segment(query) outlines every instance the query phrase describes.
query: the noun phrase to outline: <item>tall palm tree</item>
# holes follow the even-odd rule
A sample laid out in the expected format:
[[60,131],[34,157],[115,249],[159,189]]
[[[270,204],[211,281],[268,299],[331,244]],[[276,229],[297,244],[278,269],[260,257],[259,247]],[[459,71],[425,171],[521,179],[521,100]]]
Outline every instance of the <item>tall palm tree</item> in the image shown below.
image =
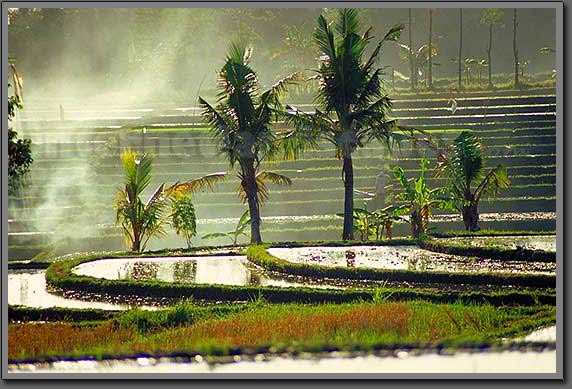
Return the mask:
[[[215,108],[202,98],[199,99],[203,115],[209,123],[218,142],[219,149],[228,159],[231,166],[239,165],[240,187],[248,204],[251,220],[251,243],[262,243],[260,228],[260,202],[264,198],[266,189],[261,182],[263,178],[278,183],[289,182],[288,178],[275,173],[269,174],[260,170],[260,166],[263,160],[277,155],[280,146],[292,146],[291,142],[282,140],[278,134],[272,130],[271,124],[283,108],[280,102],[280,97],[285,91],[286,86],[295,82],[299,74],[294,73],[278,81],[267,91],[261,93],[256,72],[248,65],[253,50],[241,44],[232,44],[225,63],[219,73],[218,89],[218,103]],[[296,153],[295,148],[286,147],[285,156],[292,156]]]
[[452,198],[452,205],[461,213],[467,231],[479,231],[478,222],[479,218],[478,211],[479,202],[483,196],[491,194],[496,195],[499,190],[511,186],[505,167],[499,165],[489,171],[485,171],[481,140],[468,131],[464,131],[454,140],[452,155],[448,156],[442,155],[440,159],[440,174],[444,174],[448,179],[448,185]]
[[517,10],[518,9],[514,8],[513,13],[513,45],[514,67],[514,87],[516,88],[520,87],[519,74],[519,64],[517,44],[517,27],[518,25]]
[[488,87],[492,89],[493,88],[492,77],[492,54],[493,32],[495,26],[501,26],[504,14],[502,10],[494,8],[485,8],[482,13],[480,23],[489,26],[489,41],[487,50],[488,75]]
[[458,62],[458,90],[460,91],[462,88],[462,56],[463,34],[463,10],[461,7],[459,10],[459,39]]
[[371,27],[360,35],[361,24],[357,9],[340,9],[336,22],[330,25],[323,15],[319,16],[314,39],[321,53],[319,67],[316,71],[320,86],[315,99],[317,107],[313,114],[306,113],[294,107],[288,106],[289,111],[286,115],[287,122],[293,124],[296,132],[304,142],[319,139],[327,140],[335,145],[338,158],[343,160],[342,178],[345,190],[343,240],[353,240],[353,186],[354,179],[352,154],[357,148],[374,139],[386,142],[389,147],[394,140],[400,140],[406,137],[393,131],[399,128],[395,120],[388,120],[387,113],[391,107],[391,101],[385,93],[380,80],[383,71],[376,66],[383,43],[387,41],[396,41],[399,37],[404,26],[396,26],[390,29],[364,62],[363,58],[366,47],[373,38],[371,34]]

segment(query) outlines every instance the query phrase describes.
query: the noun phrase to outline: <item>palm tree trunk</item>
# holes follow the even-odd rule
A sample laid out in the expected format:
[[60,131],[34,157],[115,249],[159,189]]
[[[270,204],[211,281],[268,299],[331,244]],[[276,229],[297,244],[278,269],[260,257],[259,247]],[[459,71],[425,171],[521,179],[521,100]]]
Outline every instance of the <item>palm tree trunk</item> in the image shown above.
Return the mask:
[[353,221],[353,183],[354,179],[353,172],[353,164],[352,160],[351,155],[344,155],[343,160],[343,175],[345,192],[344,205],[344,215],[343,236],[343,240],[354,240]]
[[516,45],[516,39],[517,33],[516,35],[517,25],[517,10],[515,7],[513,15],[513,43],[514,65],[514,87],[517,88],[519,87],[519,74],[518,55],[518,51]]
[[491,55],[492,47],[492,43],[493,23],[489,24],[489,44],[487,52],[488,58],[488,86],[491,90],[493,88],[492,79],[492,64]]
[[474,232],[480,230],[478,223],[479,217],[477,208],[477,204],[472,202],[467,206],[462,207],[462,216],[466,231]]
[[248,203],[251,221],[251,243],[260,243],[262,242],[260,230],[260,211],[257,193],[258,190],[256,182],[256,175],[254,165],[254,161],[250,161],[246,163],[246,168],[244,174],[243,188],[246,194]]
[[411,16],[412,11],[410,7],[408,15],[409,33],[409,57],[411,73],[410,75],[411,77],[411,89],[415,89],[417,82],[417,72],[414,59],[413,58],[413,54],[412,31],[412,14]]
[[429,48],[428,69],[428,80],[427,87],[430,89],[434,88],[433,87],[432,64],[432,38],[433,16],[433,10],[429,8]]
[[459,43],[458,62],[458,89],[461,90],[462,88],[462,51],[463,33],[462,12],[462,8],[460,8],[459,13],[459,35],[460,39]]

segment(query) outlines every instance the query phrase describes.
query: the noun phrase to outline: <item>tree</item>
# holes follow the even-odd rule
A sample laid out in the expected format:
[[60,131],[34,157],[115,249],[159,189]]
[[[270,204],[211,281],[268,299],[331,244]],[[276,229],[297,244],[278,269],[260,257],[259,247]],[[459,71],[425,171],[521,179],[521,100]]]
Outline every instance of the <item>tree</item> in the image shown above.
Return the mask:
[[463,10],[461,7],[459,10],[459,44],[458,59],[457,57],[458,63],[458,90],[460,91],[462,88],[462,55],[463,33]]
[[485,173],[481,140],[468,131],[463,131],[453,142],[453,152],[451,156],[442,155],[439,164],[439,173],[444,175],[449,179],[447,184],[451,197],[451,205],[461,213],[467,231],[479,231],[478,222],[479,218],[478,211],[479,202],[483,196],[490,194],[496,195],[499,190],[510,186],[510,182],[505,168],[501,164]]
[[316,71],[320,86],[314,101],[317,107],[313,114],[306,113],[294,107],[288,106],[289,111],[284,115],[288,124],[293,124],[295,128],[292,134],[292,139],[298,139],[297,143],[315,143],[318,138],[334,144],[337,158],[343,160],[342,177],[344,184],[344,215],[343,240],[353,240],[353,186],[354,179],[352,154],[357,148],[374,139],[385,142],[389,148],[394,141],[405,138],[394,131],[399,129],[396,121],[387,119],[387,114],[391,107],[391,101],[385,93],[380,80],[382,69],[375,66],[384,42],[397,40],[404,26],[393,26],[378,43],[366,61],[362,60],[368,43],[373,39],[370,26],[361,36],[361,23],[357,9],[341,9],[335,22],[331,26],[324,16],[320,14],[314,35],[314,39],[320,51],[320,64]]
[[404,44],[400,43],[395,43],[404,50],[401,53],[401,58],[409,61],[410,66],[416,69],[416,86],[419,79],[419,77],[422,76],[420,69],[424,68],[429,62],[434,57],[437,55],[437,49],[435,46],[429,47],[429,45],[423,45],[416,49],[410,47]]
[[411,89],[415,89],[417,86],[417,69],[416,65],[414,61],[413,45],[412,20],[412,10],[410,7],[408,10],[408,24],[409,50],[410,76]]
[[140,154],[127,148],[121,155],[121,159],[125,174],[125,188],[117,190],[114,206],[116,210],[116,221],[123,229],[126,241],[131,251],[137,252],[144,251],[148,242],[152,237],[165,235],[164,225],[169,217],[165,213],[167,201],[170,197],[194,192],[198,190],[207,188],[212,189],[216,182],[225,177],[225,173],[215,173],[182,183],[178,182],[166,189],[164,183],[158,186],[144,204],[140,197],[151,182],[152,163],[153,159],[152,155],[147,153]]
[[488,26],[489,30],[489,41],[487,51],[488,75],[488,87],[492,89],[493,88],[492,75],[492,54],[493,32],[495,26],[501,26],[504,13],[502,10],[494,8],[485,8],[482,12],[480,23]]
[[187,193],[178,193],[171,196],[171,224],[177,234],[183,236],[187,244],[187,248],[191,248],[192,243],[192,239],[196,234],[196,215],[192,199],[191,194]]
[[519,62],[518,58],[517,39],[517,28],[518,24],[517,13],[516,7],[513,12],[513,44],[514,66],[514,88],[520,88],[519,75]]
[[199,97],[203,117],[207,120],[218,143],[219,150],[226,155],[232,168],[238,162],[240,185],[248,204],[251,220],[251,243],[262,243],[260,228],[260,202],[265,188],[261,186],[261,179],[265,178],[279,182],[288,182],[289,178],[276,174],[269,174],[259,170],[261,163],[267,158],[276,156],[281,146],[285,146],[285,157],[294,157],[297,152],[291,142],[282,140],[271,128],[271,124],[283,109],[279,99],[285,91],[286,86],[296,81],[298,74],[294,73],[278,81],[268,90],[261,93],[257,75],[248,64],[253,50],[242,45],[232,43],[225,63],[219,73],[219,84],[218,103],[216,107],[211,106],[207,101]]
[[[31,139],[19,139],[17,131],[8,126],[8,179],[10,188],[14,189],[18,186],[22,179],[29,171],[33,160],[31,150]],[[21,79],[12,61],[10,61],[10,66],[13,72],[13,83],[15,94],[8,97],[8,122],[12,121],[16,113],[16,109],[22,109],[22,88]]]
[[433,39],[432,41],[433,35],[433,17],[434,9],[429,8],[428,12],[429,16],[429,33],[428,46],[428,50],[430,54],[428,60],[427,88],[433,89],[433,78],[432,67]]

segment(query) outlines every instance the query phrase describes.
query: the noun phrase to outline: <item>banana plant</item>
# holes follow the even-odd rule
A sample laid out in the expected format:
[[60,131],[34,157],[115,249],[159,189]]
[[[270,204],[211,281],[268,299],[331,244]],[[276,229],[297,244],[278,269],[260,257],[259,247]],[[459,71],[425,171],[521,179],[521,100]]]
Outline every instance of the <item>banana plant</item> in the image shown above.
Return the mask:
[[433,208],[451,209],[450,201],[445,197],[446,189],[442,187],[431,189],[428,184],[426,175],[428,171],[429,161],[424,158],[421,161],[421,168],[420,175],[417,179],[411,178],[407,178],[402,168],[398,166],[394,167],[393,172],[394,176],[401,186],[403,192],[398,193],[395,198],[406,202],[405,205],[410,215],[409,219],[411,226],[411,231],[414,238],[418,238],[423,234],[427,233],[429,226],[429,217],[433,215]]
[[202,239],[229,238],[232,242],[233,245],[236,245],[239,237],[242,236],[249,238],[249,235],[245,232],[246,228],[250,225],[251,222],[249,210],[246,210],[240,218],[234,231],[223,233],[218,232],[212,233],[202,236],[201,240]]

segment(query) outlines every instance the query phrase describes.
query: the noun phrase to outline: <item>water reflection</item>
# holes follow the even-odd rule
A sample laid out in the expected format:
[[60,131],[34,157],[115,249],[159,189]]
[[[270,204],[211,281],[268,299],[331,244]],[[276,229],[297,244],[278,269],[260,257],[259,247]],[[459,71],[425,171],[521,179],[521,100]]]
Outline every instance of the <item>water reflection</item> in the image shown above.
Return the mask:
[[282,259],[299,263],[347,267],[347,253],[354,253],[353,266],[394,270],[427,271],[467,272],[486,272],[537,273],[554,273],[556,263],[549,263],[518,261],[501,261],[492,259],[468,257],[437,253],[422,249],[416,246],[405,246],[361,246],[339,247],[311,247],[289,248],[273,248],[267,249],[271,254]]
[[78,299],[66,298],[56,294],[50,293],[45,280],[45,270],[10,270],[8,273],[8,305],[20,305],[39,308],[58,307],[102,309],[109,310],[126,309],[130,307],[126,304],[115,304],[93,301],[85,301]]
[[74,274],[114,280],[129,280],[146,281],[153,280],[167,282],[236,285],[247,285],[260,284],[262,278],[258,275],[254,275],[252,270],[247,267],[247,260],[245,256],[212,256],[206,257],[136,258],[124,258],[104,259],[81,264],[72,270]]
[[429,353],[418,355],[405,351],[400,351],[391,356],[363,355],[352,356],[342,353],[332,353],[328,355],[300,357],[284,356],[271,357],[260,355],[250,358],[235,357],[236,362],[211,364],[204,361],[201,357],[190,360],[163,358],[140,358],[133,360],[82,361],[73,362],[64,361],[47,364],[8,364],[8,373],[178,373],[233,373],[252,374],[263,373],[288,374],[297,373],[328,374],[328,378],[332,378],[332,373],[363,373],[406,374],[400,378],[410,378],[410,374],[459,373],[556,373],[556,350],[528,351],[478,352],[458,352],[452,355]]
[[540,250],[554,252],[556,251],[556,235],[536,235],[534,236],[505,236],[483,237],[464,237],[442,238],[438,238],[438,240],[455,244],[469,245],[475,247],[506,247],[514,249],[519,248],[533,250]]

